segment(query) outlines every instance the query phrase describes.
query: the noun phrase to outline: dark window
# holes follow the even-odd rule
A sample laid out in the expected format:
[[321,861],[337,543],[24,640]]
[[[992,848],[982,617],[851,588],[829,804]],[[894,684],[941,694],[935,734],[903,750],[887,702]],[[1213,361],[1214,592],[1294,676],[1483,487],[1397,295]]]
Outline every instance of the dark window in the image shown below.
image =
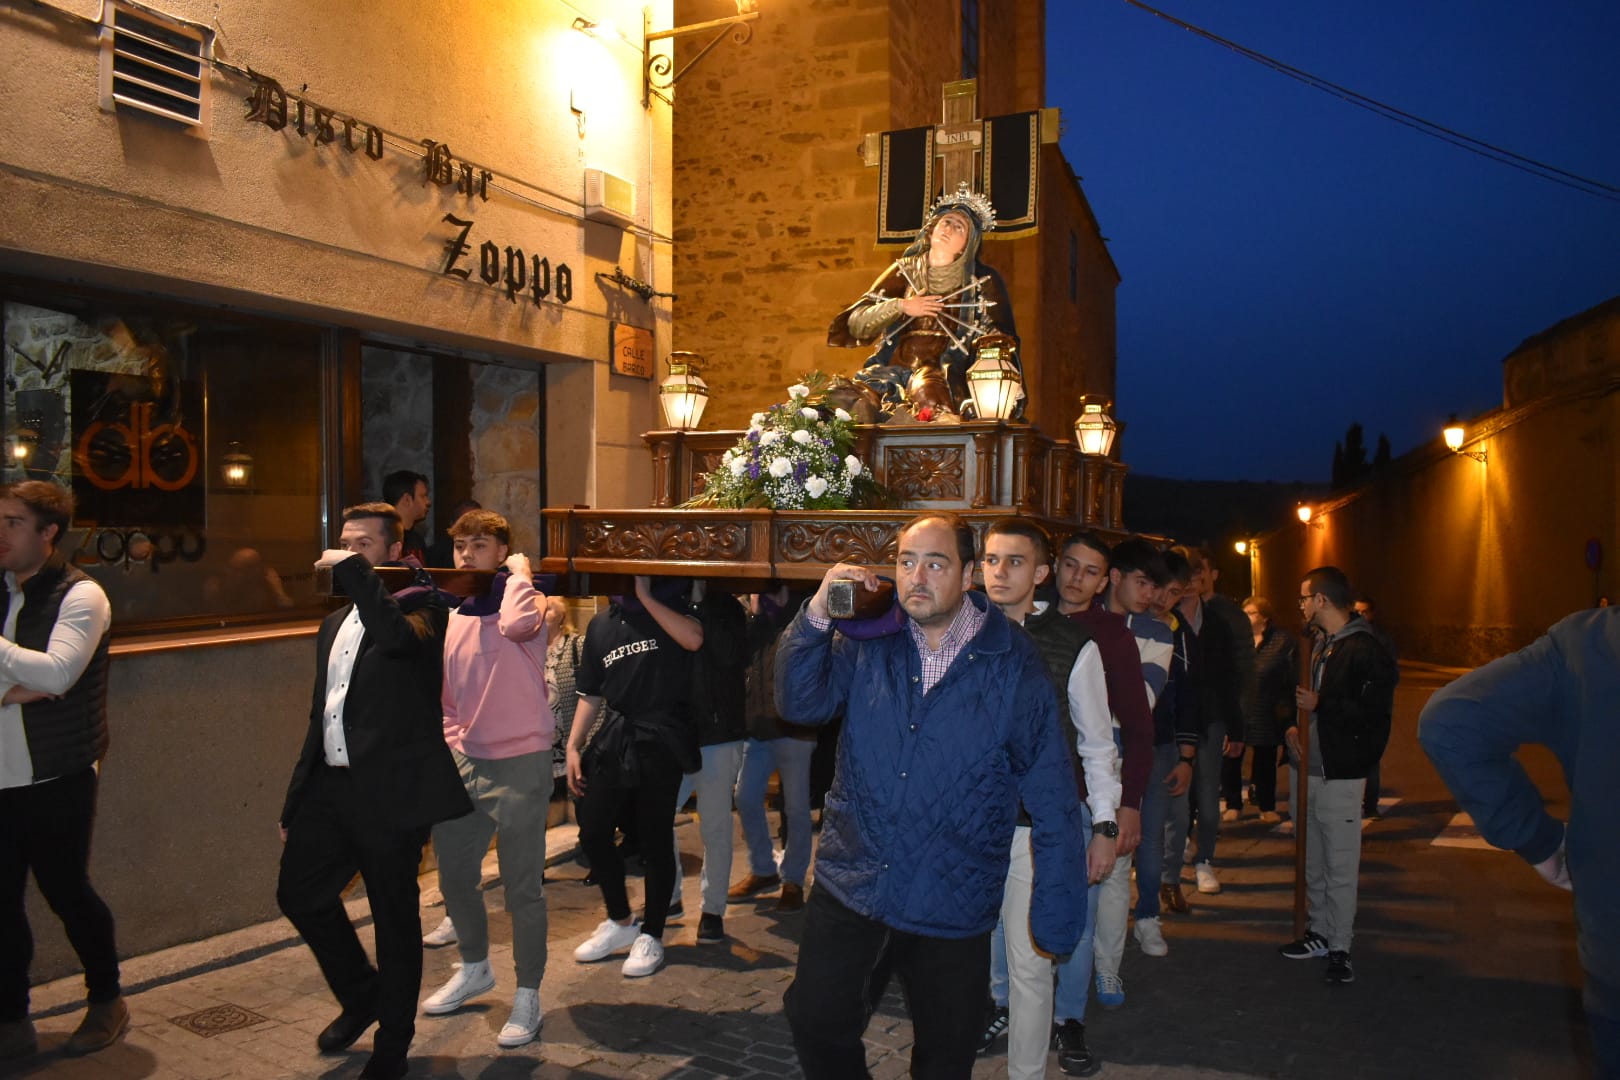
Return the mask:
[[961,0],[961,40],[962,44],[961,79],[977,78],[979,71],[980,47],[980,7],[979,0]]
[[36,294],[0,289],[5,359],[4,480],[51,479],[74,491],[76,512],[61,551],[107,590],[118,631],[167,622],[213,625],[324,611],[314,591],[312,564],[322,548],[322,394],[320,329],[138,300]]

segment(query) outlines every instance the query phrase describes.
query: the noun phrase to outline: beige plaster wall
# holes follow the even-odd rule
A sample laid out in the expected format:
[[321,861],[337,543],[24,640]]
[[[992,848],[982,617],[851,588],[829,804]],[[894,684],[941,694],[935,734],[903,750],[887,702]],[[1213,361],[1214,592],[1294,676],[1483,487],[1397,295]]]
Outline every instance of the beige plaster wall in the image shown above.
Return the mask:
[[[276,827],[288,781],[308,723],[315,640],[308,636],[248,645],[132,656],[115,655],[111,665],[110,749],[102,769],[90,868],[92,880],[115,916],[120,955],[136,955],[277,917],[275,886],[280,850]],[[37,944],[32,979],[46,982],[79,969],[59,923],[30,884],[29,920]]]
[[[205,140],[146,117],[101,112],[95,30],[40,9],[0,10],[0,270],[66,277],[292,314],[426,343],[550,362],[606,364],[609,322],[615,316],[658,331],[659,352],[668,351],[668,312],[601,288],[593,275],[619,266],[662,287],[670,280],[667,244],[582,219],[583,168],[598,166],[637,183],[638,224],[668,236],[670,132],[667,106],[644,111],[640,101],[640,52],[617,39],[595,39],[570,28],[581,9],[560,2],[399,0],[380,6],[247,0],[162,0],[165,13],[219,27],[216,57],[278,79],[291,92],[392,133],[380,161],[243,120],[251,85],[217,69],[212,75],[211,133]],[[477,280],[477,246],[486,239],[570,266],[573,300],[536,306]],[[422,183],[418,139],[446,142],[456,155],[502,173],[487,201]],[[442,274],[450,213],[473,224],[469,282]],[[616,0],[587,4],[588,15],[636,26],[642,5]],[[64,0],[63,8],[94,17],[92,0]],[[595,396],[563,404],[594,415]],[[623,485],[591,494],[608,503],[624,494]],[[669,0],[652,7],[654,21],[669,22]]]

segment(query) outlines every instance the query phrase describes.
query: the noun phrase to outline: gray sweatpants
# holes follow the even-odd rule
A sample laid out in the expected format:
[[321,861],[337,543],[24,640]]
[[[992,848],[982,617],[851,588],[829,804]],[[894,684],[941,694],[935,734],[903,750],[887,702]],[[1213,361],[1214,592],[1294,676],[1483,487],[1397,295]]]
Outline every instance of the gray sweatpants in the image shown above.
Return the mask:
[[1328,780],[1318,776],[1311,776],[1308,797],[1309,826],[1306,873],[1307,902],[1310,928],[1326,938],[1331,951],[1350,951],[1357,900],[1361,838],[1361,813],[1365,779]]

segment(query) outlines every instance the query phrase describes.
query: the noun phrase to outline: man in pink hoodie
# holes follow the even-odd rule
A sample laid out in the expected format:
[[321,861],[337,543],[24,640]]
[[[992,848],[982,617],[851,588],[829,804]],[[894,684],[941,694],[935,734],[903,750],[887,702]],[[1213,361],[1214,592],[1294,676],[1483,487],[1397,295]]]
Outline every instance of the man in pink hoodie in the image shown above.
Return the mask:
[[449,1014],[496,985],[489,963],[487,915],[479,886],[482,859],[494,833],[499,832],[498,853],[506,907],[512,919],[516,985],[511,1016],[496,1040],[502,1048],[523,1045],[537,1036],[542,1018],[538,992],[547,957],[547,913],[542,887],[554,720],[548,705],[544,674],[547,645],[544,618],[547,598],[536,589],[526,556],[509,553],[510,533],[507,519],[489,510],[467,511],[450,529],[457,568],[497,571],[487,593],[470,597],[450,614],[444,653],[443,715],[445,736],[475,809],[468,815],[434,826],[433,839],[447,912],[457,931],[462,962],[454,977],[421,1004],[425,1015]]

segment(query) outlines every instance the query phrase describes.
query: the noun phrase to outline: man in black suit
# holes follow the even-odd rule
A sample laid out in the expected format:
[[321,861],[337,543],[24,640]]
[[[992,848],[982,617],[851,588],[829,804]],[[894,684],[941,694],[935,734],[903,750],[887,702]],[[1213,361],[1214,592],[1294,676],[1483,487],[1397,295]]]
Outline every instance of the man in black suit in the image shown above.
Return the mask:
[[[415,586],[390,595],[371,567],[399,559],[403,527],[399,514],[387,503],[366,503],[345,509],[339,549],[324,552],[315,567],[331,567],[335,589],[354,602],[326,617],[317,640],[317,663],[309,730],[289,786],[280,822],[284,845],[277,892],[278,905],[309,945],[343,1011],[316,1039],[321,1052],[333,1053],[350,1047],[374,1021],[379,1025],[363,1079],[404,1077],[423,968],[417,867],[432,825],[472,810],[442,732],[442,645],[449,611],[431,586]],[[377,967],[371,965],[343,906],[341,892],[357,871],[363,878],[375,925]]]

